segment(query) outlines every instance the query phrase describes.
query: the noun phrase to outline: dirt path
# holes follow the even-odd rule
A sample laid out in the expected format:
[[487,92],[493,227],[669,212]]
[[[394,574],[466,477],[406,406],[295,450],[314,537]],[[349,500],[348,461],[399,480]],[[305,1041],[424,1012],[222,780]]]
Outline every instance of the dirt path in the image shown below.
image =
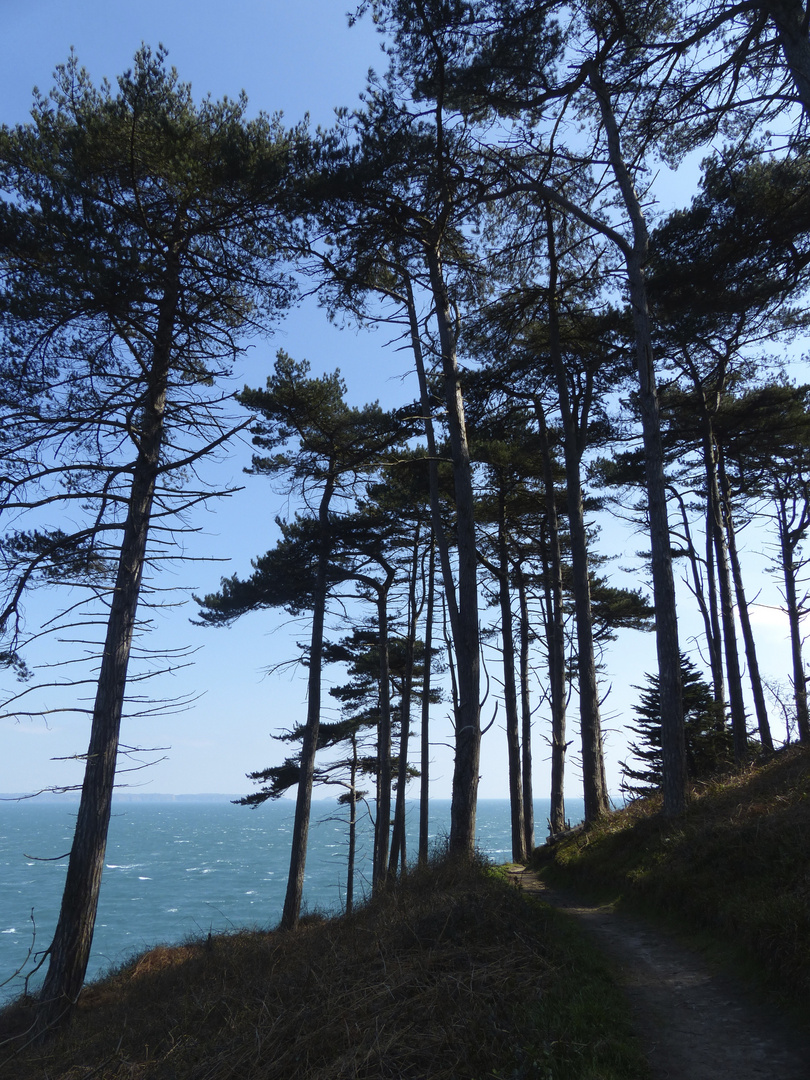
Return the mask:
[[585,924],[619,968],[621,980],[629,1000],[638,1035],[656,1080],[810,1080],[810,1045],[797,1033],[787,1028],[780,1015],[757,1001],[755,994],[728,977],[712,971],[706,962],[662,931],[607,907],[593,906],[546,886],[534,873],[516,867],[509,872],[515,884],[576,917]]

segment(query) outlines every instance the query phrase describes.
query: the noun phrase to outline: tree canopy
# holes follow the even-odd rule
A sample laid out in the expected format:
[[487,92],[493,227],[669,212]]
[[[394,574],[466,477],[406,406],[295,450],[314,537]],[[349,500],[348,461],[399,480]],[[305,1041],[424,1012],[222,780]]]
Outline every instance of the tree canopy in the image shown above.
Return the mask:
[[[430,774],[431,708],[443,697],[454,760],[450,852],[465,859],[474,851],[478,782],[503,712],[515,859],[532,847],[538,738],[552,744],[550,829],[563,829],[569,700],[578,706],[577,760],[588,823],[610,807],[604,723],[614,642],[652,631],[658,660],[631,728],[626,778],[661,788],[666,815],[684,811],[691,779],[728,762],[728,717],[736,764],[773,749],[753,609],[761,550],[776,573],[791,645],[788,671],[798,738],[810,739],[801,621],[810,608],[803,576],[808,519],[806,391],[786,369],[806,336],[810,219],[807,191],[810,54],[806,18],[795,0],[686,6],[665,1],[567,5],[521,0],[366,0],[355,15],[374,19],[389,65],[329,130],[285,129],[277,117],[248,118],[245,98],[196,102],[161,50],[142,49],[116,85],[95,87],[74,56],[58,72],[53,92],[36,98],[30,123],[0,130],[0,569],[0,663],[27,678],[28,637],[88,622],[100,630],[86,774],[63,907],[43,996],[43,1026],[68,1010],[79,992],[92,933],[138,609],[163,560],[180,556],[183,527],[218,485],[206,482],[204,460],[249,427],[254,451],[248,471],[277,497],[250,571],[234,571],[200,599],[196,623],[226,630],[249,612],[286,612],[308,620],[308,640],[296,650],[306,678],[305,716],[287,725],[294,753],[250,775],[268,785],[249,805],[298,786],[283,926],[294,927],[301,908],[313,784],[339,775],[354,829],[358,771],[375,777],[374,889],[405,865],[404,792],[413,774]],[[361,405],[328,355],[299,361],[281,349],[264,384],[235,394],[226,380],[251,337],[269,330],[302,292],[345,328],[380,328],[417,377],[387,402]],[[700,189],[669,214],[656,205],[657,170],[705,152]],[[36,585],[67,587],[63,616],[25,633],[25,599]],[[415,699],[420,699],[420,767],[408,761]],[[340,665],[353,677],[341,698],[324,690]],[[603,539],[623,529],[610,559]]]

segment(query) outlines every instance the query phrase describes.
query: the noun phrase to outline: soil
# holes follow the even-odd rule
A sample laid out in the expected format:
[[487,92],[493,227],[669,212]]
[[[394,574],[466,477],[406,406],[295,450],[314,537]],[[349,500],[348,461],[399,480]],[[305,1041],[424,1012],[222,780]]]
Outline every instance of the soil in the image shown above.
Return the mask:
[[614,911],[610,905],[597,906],[546,885],[532,872],[515,865],[509,874],[518,887],[538,894],[541,899],[579,919],[617,966],[620,981],[627,995],[635,1030],[656,1080],[810,1080],[810,1041],[769,1003],[763,1003],[757,992],[726,972],[715,971],[710,963],[677,940],[674,936],[635,917]]

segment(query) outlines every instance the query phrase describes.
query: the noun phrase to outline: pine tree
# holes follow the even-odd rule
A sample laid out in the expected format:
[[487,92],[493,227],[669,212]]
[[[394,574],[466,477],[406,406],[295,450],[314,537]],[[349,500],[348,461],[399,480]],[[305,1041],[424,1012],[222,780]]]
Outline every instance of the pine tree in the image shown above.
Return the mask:
[[[85,513],[85,523],[51,554],[76,553],[78,536],[89,570],[95,547],[109,564],[97,682],[83,787],[58,924],[50,948],[38,1020],[42,1032],[70,1011],[83,983],[93,935],[119,747],[119,734],[145,567],[160,554],[170,527],[155,539],[154,518],[179,514],[212,493],[188,488],[200,460],[234,433],[223,407],[231,398],[217,386],[229,372],[242,335],[270,324],[291,293],[276,261],[287,227],[285,201],[295,140],[262,116],[248,123],[245,100],[195,103],[164,57],[144,47],[118,85],[95,88],[74,57],[59,70],[51,97],[36,96],[30,124],[0,131],[0,326],[5,401],[9,374],[32,373],[46,389],[21,421],[40,446],[14,495],[28,491],[23,508],[71,506],[71,516]],[[9,584],[13,599],[26,569]]]
[[[724,711],[714,699],[712,688],[687,657],[681,654],[681,674],[683,689],[687,775],[690,780],[701,779],[732,765],[734,759],[732,733],[726,722]],[[662,778],[661,721],[661,704],[658,675],[646,674],[646,685],[633,687],[641,692],[640,700],[634,711],[638,722],[630,729],[639,739],[628,746],[637,763],[636,767],[622,762],[622,791],[631,797],[644,797],[660,790]]]
[[[344,568],[345,542],[342,549],[336,507],[351,499],[359,475],[372,469],[386,450],[403,438],[403,427],[375,403],[361,408],[350,407],[345,400],[346,387],[338,371],[318,378],[310,376],[308,362],[297,362],[280,350],[274,372],[263,389],[246,389],[239,397],[258,417],[252,429],[256,447],[273,454],[253,456],[253,473],[274,477],[286,474],[295,490],[318,507],[313,513],[283,527],[284,541],[254,563],[255,571],[248,579],[223,579],[221,592],[200,599],[202,623],[225,626],[246,612],[266,607],[285,606],[312,612],[311,632],[307,655],[308,671],[307,715],[299,761],[300,770],[287,890],[281,925],[288,930],[297,926],[301,908],[322,696],[321,681],[327,601],[335,582],[357,577],[350,568]],[[277,574],[279,555],[289,560],[289,575]]]

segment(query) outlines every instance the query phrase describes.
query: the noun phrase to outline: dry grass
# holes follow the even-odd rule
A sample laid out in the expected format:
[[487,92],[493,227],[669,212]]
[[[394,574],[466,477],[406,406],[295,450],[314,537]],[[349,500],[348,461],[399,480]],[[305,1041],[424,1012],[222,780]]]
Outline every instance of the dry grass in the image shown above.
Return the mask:
[[707,932],[717,941],[734,948],[741,958],[752,961],[769,982],[806,1003],[810,998],[810,748],[793,747],[764,762],[696,786],[685,816],[671,821],[660,816],[660,799],[641,800],[605,818],[588,831],[551,849],[538,849],[535,862],[559,882],[572,884],[675,919],[690,929]]
[[[274,1080],[332,1080],[374,1078],[444,1080],[535,1077],[544,1080],[628,1080],[645,1075],[607,973],[551,911],[528,900],[481,867],[457,867],[442,862],[408,880],[350,918],[310,920],[295,933],[242,933],[148,952],[111,977],[87,989],[69,1026],[47,1045],[19,1050],[25,1040],[6,1043],[4,1052],[17,1054],[0,1073],[16,1080],[147,1080]],[[6,1035],[29,1024],[28,1010],[17,1008],[4,1016]]]

